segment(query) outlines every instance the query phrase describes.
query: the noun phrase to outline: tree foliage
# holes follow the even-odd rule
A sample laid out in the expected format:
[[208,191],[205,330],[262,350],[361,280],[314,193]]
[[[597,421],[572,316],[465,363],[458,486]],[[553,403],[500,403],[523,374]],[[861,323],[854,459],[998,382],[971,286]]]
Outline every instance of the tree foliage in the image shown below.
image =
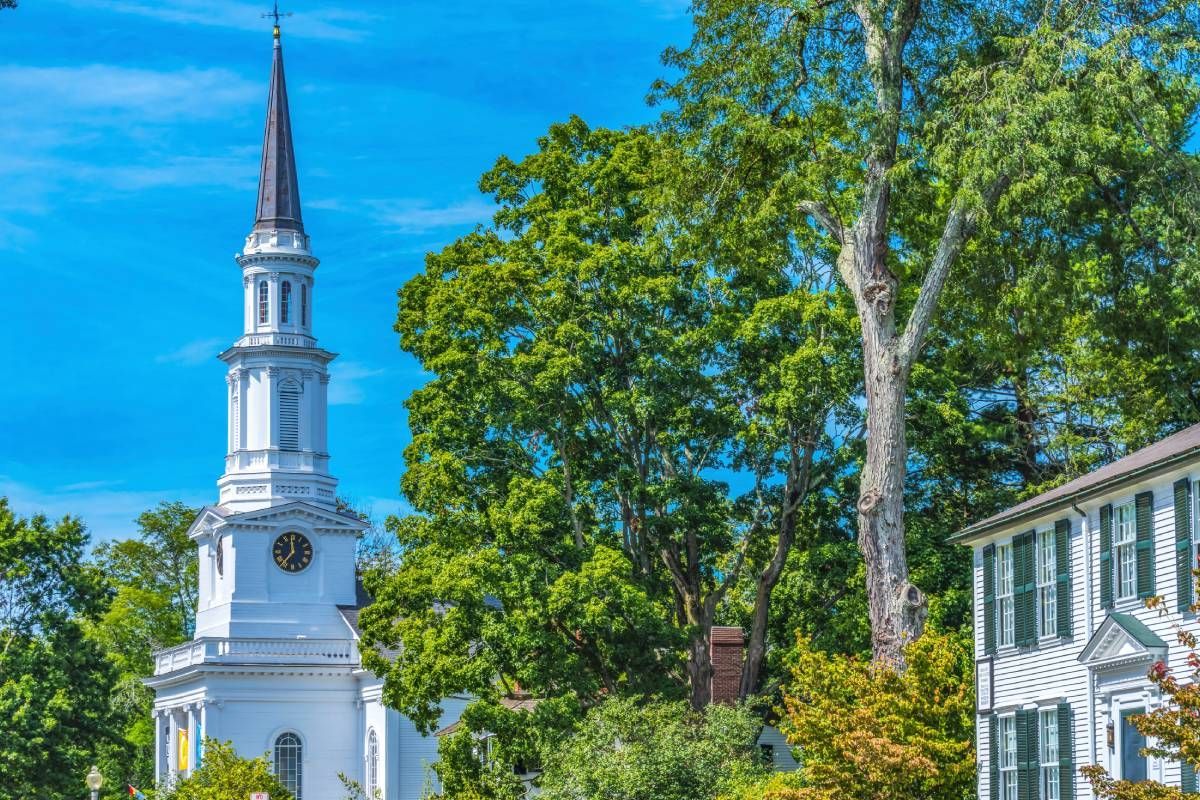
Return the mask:
[[608,800],[704,800],[717,797],[725,788],[765,776],[756,742],[762,724],[760,718],[744,708],[715,705],[694,713],[686,704],[657,702],[642,704],[635,700],[613,698],[592,709],[571,735],[545,755],[545,771],[539,781],[539,796],[552,800],[578,800],[582,798],[604,798]]
[[[572,693],[585,703],[610,694],[686,693],[696,708],[706,704],[709,683],[708,632],[728,596],[746,576],[752,630],[765,631],[771,593],[782,572],[810,496],[836,474],[826,431],[835,411],[850,404],[856,371],[844,358],[852,317],[806,265],[765,252],[742,253],[742,262],[722,262],[658,212],[660,176],[679,166],[664,156],[660,140],[646,132],[593,129],[576,119],[551,128],[536,153],[518,163],[502,157],[480,183],[500,204],[494,227],[473,233],[428,258],[426,270],[402,289],[397,327],[403,344],[435,377],[408,400],[413,437],[403,487],[417,514],[393,523],[405,555],[398,574],[372,587],[377,603],[362,615],[367,640],[404,648],[395,663],[371,663],[387,676],[387,700],[429,726],[439,698],[463,690],[482,697],[514,684],[548,697]],[[752,644],[743,690],[755,689],[764,652]]]
[[786,716],[781,729],[802,755],[800,772],[741,789],[734,797],[769,797],[781,800],[821,800],[850,797],[866,800],[963,800],[975,795],[973,652],[969,635],[930,632],[906,647],[906,668],[903,672],[859,658],[821,653],[800,639],[793,658],[791,679],[784,687]]
[[82,637],[81,623],[102,613],[107,597],[100,573],[83,561],[88,535],[80,521],[68,517],[53,525],[44,517],[18,518],[12,513],[5,498],[0,498],[0,800],[16,800],[34,795],[56,799],[76,796],[94,753],[107,739],[108,696],[116,675],[100,648]]
[[273,800],[292,800],[292,796],[274,775],[265,755],[252,759],[241,758],[236,753],[231,743],[205,738],[202,764],[185,777],[175,782],[172,786],[156,793],[157,800],[245,800],[254,792],[267,792]]

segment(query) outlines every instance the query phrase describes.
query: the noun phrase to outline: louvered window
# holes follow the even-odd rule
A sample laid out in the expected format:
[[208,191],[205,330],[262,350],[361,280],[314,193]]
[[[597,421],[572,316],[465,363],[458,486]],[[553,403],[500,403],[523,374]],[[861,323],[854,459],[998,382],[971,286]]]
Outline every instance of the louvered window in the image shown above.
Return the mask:
[[280,302],[280,323],[285,324],[289,323],[290,319],[291,291],[291,284],[287,281],[283,281],[281,285]]
[[307,284],[301,283],[300,324],[306,327],[308,324],[308,299]]
[[279,431],[280,439],[279,447],[283,450],[299,450],[299,424],[300,390],[297,385],[288,383],[282,386],[279,391]]
[[269,319],[269,287],[267,281],[260,281],[258,287],[258,320],[259,324],[266,324]]

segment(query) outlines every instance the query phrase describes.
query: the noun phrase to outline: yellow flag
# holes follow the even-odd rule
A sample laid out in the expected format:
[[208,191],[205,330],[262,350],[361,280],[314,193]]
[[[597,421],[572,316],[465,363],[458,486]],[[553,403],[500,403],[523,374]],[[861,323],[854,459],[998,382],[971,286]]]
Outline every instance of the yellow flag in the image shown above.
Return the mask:
[[178,730],[178,770],[184,770],[188,769],[189,760],[188,731],[185,727]]

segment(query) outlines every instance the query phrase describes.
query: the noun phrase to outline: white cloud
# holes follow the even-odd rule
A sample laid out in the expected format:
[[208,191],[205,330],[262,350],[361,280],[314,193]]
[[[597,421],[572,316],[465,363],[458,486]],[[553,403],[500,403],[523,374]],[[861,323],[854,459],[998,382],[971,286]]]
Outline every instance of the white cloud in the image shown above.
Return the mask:
[[331,375],[328,401],[330,405],[360,405],[365,399],[365,382],[372,378],[386,373],[385,369],[371,368],[355,361],[333,362],[330,368]]
[[190,366],[207,363],[215,358],[217,354],[223,349],[222,345],[228,343],[222,338],[206,338],[187,343],[172,352],[159,355],[155,359],[155,363],[164,364],[176,364]]
[[372,216],[375,221],[397,233],[410,234],[427,232],[435,229],[458,226],[471,226],[489,221],[497,209],[494,203],[479,198],[446,205],[435,206],[419,200],[383,200],[367,201],[366,205],[372,209]]
[[58,487],[56,491],[67,492],[91,491],[93,490],[109,488],[120,485],[125,481],[119,480],[92,480],[73,483]]
[[19,108],[22,116],[37,118],[44,112],[58,118],[65,112],[86,112],[90,115],[100,112],[134,113],[141,120],[156,120],[221,116],[228,108],[241,105],[261,94],[262,87],[228,70],[218,68],[163,71],[122,67],[104,63],[69,67],[0,66],[0,93],[6,97],[6,108],[11,112]]
[[[268,24],[263,19],[264,4],[226,0],[73,0],[73,5],[101,9],[120,14],[127,14],[182,25],[216,27],[266,33]],[[285,36],[340,41],[359,41],[368,36],[379,16],[348,8],[326,7],[316,8],[285,20]]]
[[[135,518],[142,512],[156,506],[162,501],[181,500],[195,506],[203,505],[206,500],[198,493],[178,488],[159,491],[118,490],[101,485],[112,481],[83,481],[55,489],[45,490],[0,474],[0,497],[7,497],[11,509],[19,516],[45,515],[51,519],[59,519],[68,515],[81,519],[92,533],[93,542],[131,536],[136,532]],[[91,483],[94,488],[86,488]]]

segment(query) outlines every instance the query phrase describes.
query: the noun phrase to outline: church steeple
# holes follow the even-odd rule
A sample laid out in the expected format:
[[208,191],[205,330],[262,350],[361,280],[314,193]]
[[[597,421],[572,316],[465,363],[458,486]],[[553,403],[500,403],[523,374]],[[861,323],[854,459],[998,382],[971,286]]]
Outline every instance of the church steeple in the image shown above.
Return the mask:
[[303,232],[299,190],[285,79],[279,25],[274,26],[274,49],[261,163],[255,226],[255,231],[280,230],[291,230]]
[[272,72],[255,224],[237,261],[242,271],[243,334],[221,357],[229,366],[229,432],[224,473],[218,482],[221,506],[238,512],[299,501],[333,506],[337,483],[330,473],[327,443],[328,365],[336,356],[318,346],[313,327],[317,301],[315,273],[320,261],[313,255],[301,219],[297,175],[278,30],[276,26]]

